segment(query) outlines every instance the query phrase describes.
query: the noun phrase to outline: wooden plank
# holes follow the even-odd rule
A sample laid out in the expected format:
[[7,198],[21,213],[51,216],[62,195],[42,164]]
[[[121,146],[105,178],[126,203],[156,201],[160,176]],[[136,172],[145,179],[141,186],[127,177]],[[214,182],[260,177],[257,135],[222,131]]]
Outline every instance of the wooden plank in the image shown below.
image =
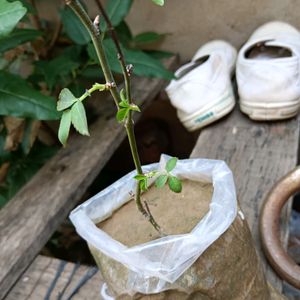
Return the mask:
[[[268,280],[281,292],[282,282],[271,269],[267,263],[261,249],[258,227],[259,223],[259,215],[262,202],[266,195],[273,185],[278,179],[296,166],[298,153],[299,131],[299,118],[295,118],[284,122],[274,122],[270,123],[260,122],[253,122],[236,109],[230,116],[218,123],[203,130],[190,157],[197,157],[225,160],[233,172],[239,201],[248,221],[257,249],[264,266]],[[289,209],[287,209],[283,218],[283,229],[286,240],[288,230],[287,223],[287,217]]]
[[[57,155],[44,166],[33,178],[0,212],[0,299],[2,299],[14,283],[37,254],[69,212],[73,208],[126,135],[123,126],[115,122],[115,112],[113,108],[112,100],[104,98],[98,100],[100,109],[96,112],[102,116],[91,127],[89,138],[77,135],[71,139],[67,148],[59,151]],[[135,78],[133,82],[133,98],[138,105],[142,106],[155,97],[165,84],[165,80],[155,79]],[[173,57],[166,62],[167,68],[174,68],[177,63],[177,58]]]
[[[4,300],[38,300],[47,299],[45,295],[49,296],[49,300],[53,299],[57,300],[59,295],[60,295],[69,281],[69,284],[65,290],[62,299],[67,299],[78,286],[81,286],[71,299],[75,300],[78,299],[83,300],[98,299],[102,299],[100,296],[100,290],[103,283],[100,272],[87,266],[79,266],[76,269],[76,265],[72,263],[68,263],[58,259],[42,256],[38,256],[18,281],[14,288],[10,292]],[[88,280],[82,285],[79,283],[85,278]],[[93,276],[88,279],[88,272]],[[53,289],[50,289],[52,285],[53,283]]]

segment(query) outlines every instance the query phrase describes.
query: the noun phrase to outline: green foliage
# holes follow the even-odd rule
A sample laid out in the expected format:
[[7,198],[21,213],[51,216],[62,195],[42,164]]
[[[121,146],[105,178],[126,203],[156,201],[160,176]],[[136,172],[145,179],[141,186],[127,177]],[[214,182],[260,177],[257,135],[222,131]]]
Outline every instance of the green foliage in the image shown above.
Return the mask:
[[60,111],[64,110],[71,107],[77,100],[77,99],[69,89],[65,88],[60,92],[59,97],[59,99],[57,103],[57,110]]
[[30,41],[34,41],[36,38],[41,36],[42,32],[32,29],[19,29],[17,28],[14,30],[8,35],[0,38],[0,53],[14,48],[20,45]]
[[145,175],[137,175],[133,178],[135,179],[139,182],[137,183],[140,184],[140,187],[142,191],[146,191],[148,188],[148,177]]
[[81,23],[77,16],[75,14],[69,7],[65,7],[64,9],[60,11],[61,19],[62,22],[66,33],[71,40],[77,44],[82,45],[84,45],[88,43],[91,39],[85,27]]
[[78,132],[83,135],[89,135],[88,127],[87,122],[86,114],[85,109],[81,101],[78,101],[72,106],[71,111],[71,120],[73,125]]
[[[159,60],[152,58],[151,56],[140,50],[133,50],[122,47],[123,52],[127,64],[131,64],[135,67],[133,68],[134,74],[141,76],[154,77],[158,77],[166,79],[174,79],[174,74],[166,69]],[[120,65],[117,59],[117,51],[113,42],[111,39],[106,39],[103,43],[109,64],[112,70],[117,73],[122,73]],[[92,44],[89,44],[88,48],[88,52],[90,56],[94,61],[98,62],[96,53]]]
[[59,141],[61,142],[64,147],[66,146],[68,137],[69,135],[71,123],[71,115],[72,117],[71,109],[68,109],[63,112],[62,117],[60,123],[58,134]]
[[[4,125],[0,124],[0,165],[13,157],[4,185],[0,181],[0,206],[20,188],[44,162],[34,164],[32,159],[38,148],[40,155],[46,154],[49,148],[43,145],[38,141],[34,143],[32,149],[32,132],[37,120],[56,120],[61,118],[58,136],[62,144],[66,145],[72,124],[80,134],[89,135],[86,114],[82,101],[90,94],[84,91],[83,85],[86,79],[95,81],[104,76],[97,64],[97,60],[91,47],[91,39],[85,28],[70,8],[66,6],[58,12],[61,18],[63,29],[59,36],[58,41],[66,41],[72,45],[64,49],[56,43],[50,47],[50,41],[54,34],[55,27],[49,27],[35,8],[26,0],[0,0],[0,123],[4,117],[9,116],[24,118],[25,129],[17,149],[7,151],[3,148],[8,134]],[[149,44],[159,41],[164,36],[153,32],[141,33],[134,37],[125,21],[134,0],[107,0],[106,9],[120,39],[126,59],[126,63],[134,65],[134,71],[136,75],[167,78],[173,78],[173,74],[165,69],[159,60],[169,55],[162,51],[149,51]],[[105,49],[114,72],[120,73],[120,67],[116,55],[116,51],[112,42],[104,32],[103,36]],[[140,111],[136,105],[127,103],[126,94],[123,90],[121,95],[120,109],[117,117],[120,122],[124,122],[130,111]],[[40,22],[41,28],[35,29],[35,23],[28,17],[29,13],[34,15]],[[105,85],[98,84],[91,89],[99,91],[106,89]],[[57,108],[55,98],[62,87],[69,87],[60,93]],[[148,188],[148,176],[141,184],[144,190]],[[102,17],[100,27],[106,30]],[[24,176],[16,172],[24,170]],[[147,50],[143,50],[143,45],[147,45]],[[14,166],[14,162],[19,164],[18,168]]]
[[155,182],[155,184],[157,188],[161,188],[166,184],[168,179],[168,175],[164,174],[160,175],[159,175]]
[[152,0],[152,3],[153,1],[156,5],[163,6],[164,4],[164,0]]
[[122,101],[119,104],[119,109],[117,112],[116,117],[119,123],[125,121],[130,111],[135,111],[140,112],[140,110],[138,106],[134,104],[129,104],[128,100],[126,98],[125,92],[123,88],[120,93],[120,97]]
[[59,78],[63,78],[64,76],[68,75],[73,72],[78,68],[80,64],[74,61],[69,55],[63,55],[65,54],[58,56],[52,60],[46,61],[38,61],[36,64],[37,70],[42,74],[49,89],[52,90],[57,82]]
[[144,51],[153,58],[156,59],[160,60],[163,59],[169,58],[173,56],[174,54],[170,52],[166,51],[156,50],[146,50],[148,51]]
[[25,80],[18,76],[9,73],[4,71],[0,71],[0,115],[9,115],[19,117],[31,118],[41,120],[55,120],[59,118],[59,114],[55,108],[55,102],[52,97],[46,96],[41,93],[30,86]]
[[167,172],[171,172],[175,167],[177,163],[178,159],[176,157],[172,157],[171,160],[170,158],[166,164],[166,167],[165,168]]
[[156,33],[157,32],[146,32],[139,34],[135,36],[132,40],[133,43],[138,46],[138,45],[142,45],[146,44],[153,43],[160,41],[165,35]]
[[20,1],[9,2],[5,0],[1,0],[0,5],[0,37],[6,36],[7,35],[12,31],[19,21],[25,14],[27,10],[26,9]]
[[161,188],[162,188],[167,182],[169,187],[173,192],[177,193],[180,193],[182,189],[182,185],[180,179],[170,173],[176,166],[178,159],[175,157],[171,157],[167,162],[165,167],[166,173],[163,173],[157,177],[155,183],[156,187]]
[[169,187],[172,191],[176,193],[180,193],[182,190],[182,186],[181,182],[178,178],[174,176],[170,176],[168,182]]
[[[30,180],[35,173],[42,167],[44,163],[52,157],[57,151],[57,147],[52,147],[46,146],[41,143],[37,142],[33,147],[28,155],[20,149],[16,152],[12,152],[5,160],[10,163],[10,167],[5,181],[0,186],[0,208],[4,206],[4,205],[10,198],[14,196],[25,183]],[[0,146],[3,150],[3,145],[0,140]]]
[[[108,16],[113,26],[118,26],[124,19],[127,15],[131,7],[133,0],[108,0],[105,9]],[[101,20],[100,25],[101,32],[106,31],[107,26],[104,20]]]
[[115,27],[115,31],[117,32],[118,38],[123,45],[127,47],[129,47],[130,44],[132,40],[133,36],[129,27],[125,21],[123,20],[119,25]]
[[67,140],[69,135],[71,123],[78,132],[83,135],[89,135],[87,120],[85,109],[82,101],[89,97],[95,91],[103,91],[107,89],[107,85],[103,84],[95,83],[90,89],[85,91],[80,97],[76,98],[72,92],[69,89],[65,88],[61,91],[59,95],[59,99],[57,103],[57,111],[63,111],[62,117],[59,128],[58,136],[61,143],[66,147]]
[[147,173],[143,174],[139,174],[134,177],[139,183],[141,186],[141,190],[144,191],[148,189],[148,179],[153,177],[153,176],[157,175],[157,177],[155,181],[155,185],[157,188],[161,188],[167,184],[167,182],[170,189],[170,190],[176,193],[180,193],[182,190],[182,184],[179,178],[175,176],[170,173],[176,166],[178,159],[175,157],[171,157],[167,162],[165,168],[165,172],[152,171],[152,172]]

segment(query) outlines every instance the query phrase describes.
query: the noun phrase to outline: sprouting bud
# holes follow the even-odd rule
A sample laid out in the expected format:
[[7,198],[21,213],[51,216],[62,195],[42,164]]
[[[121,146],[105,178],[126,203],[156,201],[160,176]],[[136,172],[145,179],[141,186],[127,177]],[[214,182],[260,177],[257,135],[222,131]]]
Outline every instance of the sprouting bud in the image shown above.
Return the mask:
[[110,89],[116,87],[116,83],[114,82],[108,82],[105,84],[106,88],[106,89]]
[[87,88],[85,91],[86,95],[87,93],[90,98],[91,96],[91,94]]
[[98,35],[100,33],[99,28],[100,21],[100,17],[101,16],[97,15],[94,20],[93,23],[95,29]]
[[126,70],[129,76],[132,74],[133,70],[133,66],[134,65],[130,64],[126,66]]

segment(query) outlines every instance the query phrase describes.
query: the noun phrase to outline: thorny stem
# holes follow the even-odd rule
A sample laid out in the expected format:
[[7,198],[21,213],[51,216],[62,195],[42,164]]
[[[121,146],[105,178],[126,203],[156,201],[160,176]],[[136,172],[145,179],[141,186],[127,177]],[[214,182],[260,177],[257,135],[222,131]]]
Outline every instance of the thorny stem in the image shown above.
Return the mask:
[[[98,15],[93,23],[81,5],[78,0],[65,0],[66,4],[74,11],[88,31],[90,35],[96,51],[105,79],[107,83],[113,83],[113,87],[110,88],[110,91],[117,107],[119,109],[120,98],[113,76],[109,67],[103,47],[102,40],[100,36],[99,23],[99,19]],[[121,67],[125,83],[126,95],[129,103],[132,105],[130,79],[130,69],[127,69],[123,53],[118,39],[110,20],[105,11],[101,3],[97,0],[97,3],[102,14],[106,22],[112,38],[116,46]],[[135,137],[132,116],[132,112],[129,111],[127,119],[125,122],[125,126],[135,167],[138,174],[140,175],[144,174],[142,170]],[[155,220],[146,204],[146,210],[141,201],[141,187],[139,181],[136,186],[135,201],[138,209],[149,221],[157,231],[161,234],[160,227]]]
[[90,89],[86,90],[84,94],[79,98],[79,101],[83,101],[84,100],[88,97],[91,96],[92,93],[98,90],[101,91],[103,91],[105,88],[106,90],[111,88],[112,86],[113,85],[105,84],[105,85],[103,84],[95,83]]
[[125,88],[127,97],[130,104],[132,103],[131,95],[130,76],[130,70],[127,70],[127,69],[122,49],[121,48],[117,35],[111,22],[103,6],[100,1],[101,0],[96,0],[96,2],[106,23],[108,27],[108,32],[109,30],[112,39],[117,49],[118,57],[122,69],[123,77],[124,75]]

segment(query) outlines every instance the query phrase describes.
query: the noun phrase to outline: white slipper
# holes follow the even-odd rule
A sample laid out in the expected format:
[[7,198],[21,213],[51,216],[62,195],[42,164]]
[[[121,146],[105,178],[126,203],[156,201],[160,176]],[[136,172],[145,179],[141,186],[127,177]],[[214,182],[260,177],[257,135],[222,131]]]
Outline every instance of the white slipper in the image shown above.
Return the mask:
[[181,67],[175,72],[176,80],[172,80],[166,89],[168,95],[173,106],[177,109],[177,113],[180,120],[187,129],[191,131],[201,128],[219,119],[227,114],[233,109],[235,102],[231,81],[231,72],[234,70],[237,52],[228,42],[217,40],[206,44],[197,51],[191,62]]
[[289,118],[297,114],[300,106],[300,34],[298,30],[286,23],[276,21],[268,23],[258,28],[251,36],[247,43],[241,49],[239,53],[237,62],[236,73],[241,110],[255,120],[273,120]]

